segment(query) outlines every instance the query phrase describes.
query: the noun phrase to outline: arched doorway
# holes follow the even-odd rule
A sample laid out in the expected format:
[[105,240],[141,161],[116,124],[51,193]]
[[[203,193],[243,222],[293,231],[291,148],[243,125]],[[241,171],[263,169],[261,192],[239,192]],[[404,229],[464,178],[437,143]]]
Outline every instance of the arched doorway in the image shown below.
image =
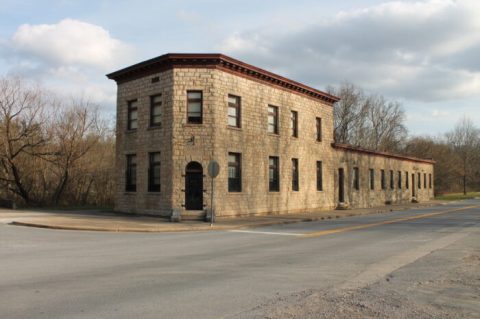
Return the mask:
[[201,164],[197,162],[191,162],[186,165],[185,184],[185,206],[186,210],[203,210],[203,169]]

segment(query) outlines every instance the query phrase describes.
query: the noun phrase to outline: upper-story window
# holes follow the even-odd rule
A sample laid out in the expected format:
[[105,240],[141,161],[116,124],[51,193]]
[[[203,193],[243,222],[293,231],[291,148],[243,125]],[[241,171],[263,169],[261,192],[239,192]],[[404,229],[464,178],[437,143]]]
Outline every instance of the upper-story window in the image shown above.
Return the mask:
[[298,112],[296,111],[291,111],[291,136],[294,137],[298,137]]
[[231,192],[241,192],[242,185],[241,184],[241,154],[239,153],[228,153],[228,191]]
[[268,133],[278,134],[278,107],[269,105],[268,108]]
[[316,119],[316,140],[320,142],[321,140],[322,142],[322,119],[318,117]]
[[155,95],[150,97],[150,126],[153,127],[157,127],[161,126],[161,122],[162,116],[161,117],[162,107],[161,109],[162,103],[162,96],[160,93],[159,95]]
[[240,128],[241,126],[241,98],[237,96],[232,95],[228,95],[228,125],[232,127],[235,127]]
[[137,100],[130,100],[132,101],[128,101],[127,114],[127,129],[130,130],[134,130],[138,128],[138,111]]
[[137,168],[136,155],[134,154],[130,154],[126,156],[126,177],[125,190],[131,192],[135,192],[136,190],[136,174]]
[[187,123],[192,124],[202,124],[203,108],[203,96],[202,91],[187,91]]

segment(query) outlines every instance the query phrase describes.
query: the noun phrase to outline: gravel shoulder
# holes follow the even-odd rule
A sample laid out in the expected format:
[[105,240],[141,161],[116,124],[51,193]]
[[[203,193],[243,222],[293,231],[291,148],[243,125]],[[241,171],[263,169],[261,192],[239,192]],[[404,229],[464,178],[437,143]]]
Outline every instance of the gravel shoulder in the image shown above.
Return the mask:
[[386,275],[380,280],[366,286],[353,289],[340,289],[336,287],[319,290],[306,290],[286,296],[278,296],[272,300],[247,311],[236,315],[231,318],[342,318],[393,318],[397,319],[418,318],[480,318],[480,234],[478,229],[468,236],[442,249],[433,252],[417,260]]

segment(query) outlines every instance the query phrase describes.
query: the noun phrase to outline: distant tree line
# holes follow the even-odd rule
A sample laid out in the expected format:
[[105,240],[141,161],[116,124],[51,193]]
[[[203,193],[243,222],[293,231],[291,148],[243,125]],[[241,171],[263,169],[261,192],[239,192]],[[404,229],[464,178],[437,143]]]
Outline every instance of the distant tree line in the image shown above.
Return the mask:
[[31,206],[49,206],[76,205],[83,206],[88,205],[105,206],[112,205],[113,194],[114,146],[114,134],[99,117],[97,107],[84,98],[61,98],[36,85],[17,77],[0,77],[0,198],[5,199],[13,199],[20,204]]
[[466,193],[470,190],[480,190],[480,129],[469,119],[464,117],[455,126],[453,130],[437,137],[423,136],[409,136],[405,124],[405,112],[401,104],[395,101],[389,101],[379,95],[367,95],[361,89],[350,83],[344,83],[338,88],[329,88],[328,92],[341,98],[334,108],[334,129],[336,142],[350,144],[374,150],[399,153],[422,158],[432,158],[436,161],[435,170],[435,193],[460,192]]

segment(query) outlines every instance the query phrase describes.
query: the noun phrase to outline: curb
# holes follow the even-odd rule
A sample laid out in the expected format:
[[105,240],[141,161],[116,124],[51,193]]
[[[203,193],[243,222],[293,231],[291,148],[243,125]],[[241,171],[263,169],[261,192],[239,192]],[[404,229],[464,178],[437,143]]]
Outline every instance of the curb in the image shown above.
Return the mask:
[[[394,207],[388,208],[374,209],[365,213],[356,213],[352,211],[346,214],[331,214],[331,213],[320,216],[306,217],[288,220],[275,220],[250,224],[228,225],[217,224],[213,226],[205,225],[197,225],[190,228],[173,227],[157,228],[115,227],[117,228],[109,227],[54,225],[30,222],[11,221],[8,225],[60,230],[89,231],[114,232],[143,232],[148,233],[159,232],[193,232],[223,230],[246,229],[251,228],[266,227],[270,226],[292,224],[296,223],[338,219],[348,217],[387,213],[394,211],[405,211],[418,208],[425,207],[445,205],[449,203],[428,203],[430,204],[418,205],[410,207],[400,207],[396,209]],[[281,214],[277,216],[281,218]]]

